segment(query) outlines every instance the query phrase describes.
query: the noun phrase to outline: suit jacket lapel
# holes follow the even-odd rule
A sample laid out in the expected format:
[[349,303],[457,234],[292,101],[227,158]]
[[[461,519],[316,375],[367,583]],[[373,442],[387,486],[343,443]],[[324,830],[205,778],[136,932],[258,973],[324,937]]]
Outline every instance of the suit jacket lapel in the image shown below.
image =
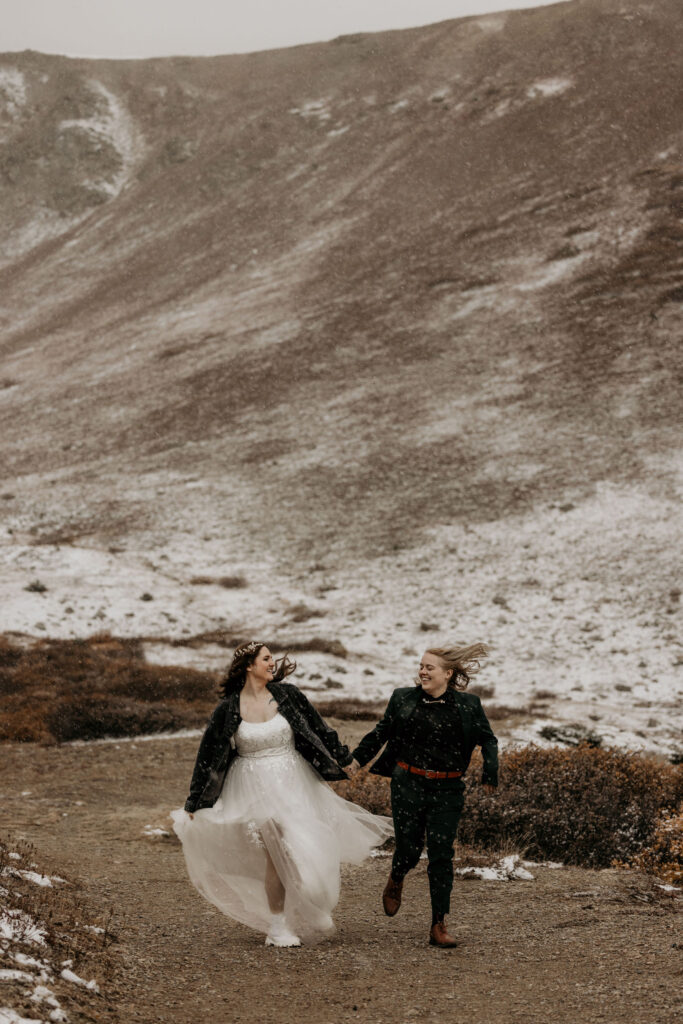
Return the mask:
[[470,705],[463,699],[458,691],[452,691],[454,701],[460,713],[460,717],[463,733],[463,739],[466,747],[470,745],[471,735],[473,727],[472,712]]
[[396,716],[396,727],[400,729],[405,724],[412,714],[416,707],[420,698],[421,690],[416,686],[414,692],[407,693],[398,706]]

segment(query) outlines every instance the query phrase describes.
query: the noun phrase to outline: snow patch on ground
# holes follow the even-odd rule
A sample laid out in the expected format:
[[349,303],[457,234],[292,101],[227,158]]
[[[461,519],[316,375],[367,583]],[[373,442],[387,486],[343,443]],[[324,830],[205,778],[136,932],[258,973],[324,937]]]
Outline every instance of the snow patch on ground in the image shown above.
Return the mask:
[[113,744],[117,745],[131,743],[133,750],[138,742],[148,742],[162,740],[172,740],[188,738],[199,738],[203,733],[204,729],[198,728],[196,729],[185,729],[172,732],[164,732],[127,737],[104,737],[93,740],[78,740],[70,741],[68,745],[77,746],[86,746],[104,744]]
[[473,24],[482,31],[489,33],[499,32],[503,30],[507,21],[507,14],[503,13],[501,14],[495,13],[490,15],[474,19]]
[[45,931],[27,914],[19,910],[0,910],[0,939],[11,942],[23,942],[34,945],[45,946]]
[[42,1019],[22,1017],[22,1016],[12,1009],[7,1007],[0,1007],[0,1024],[45,1024]]
[[487,881],[534,880],[534,876],[524,867],[518,855],[510,855],[503,858],[494,866],[480,867],[469,866],[462,868],[456,868],[455,873],[464,878],[477,878]]
[[532,99],[540,97],[545,98],[560,95],[572,87],[574,83],[571,78],[564,78],[559,77],[540,80],[535,82],[527,88],[527,96]]
[[0,105],[11,119],[14,119],[25,105],[27,100],[27,90],[25,76],[19,69],[11,66],[0,66]]
[[68,967],[64,967],[60,973],[60,976],[65,980],[86,988],[96,993],[99,993],[99,987],[95,980],[87,981],[76,974]]
[[66,1014],[52,991],[44,985],[37,985],[34,990],[30,998],[32,1002],[41,1003],[46,1003],[51,1009],[49,1016],[50,1020],[56,1022],[64,1022],[68,1019]]
[[49,968],[45,960],[39,960],[26,954],[19,952],[17,952],[13,954],[13,959],[24,966],[36,967],[40,970],[48,970]]
[[2,254],[0,258],[0,266],[4,266],[43,242],[63,234],[80,219],[76,217],[64,217],[58,211],[43,207],[36,211],[31,220],[15,231],[4,241]]
[[11,874],[29,881],[41,887],[53,887],[53,882],[58,880],[58,879],[43,875],[33,871],[8,868],[2,874]]
[[324,122],[330,120],[332,116],[328,106],[329,101],[325,98],[315,100],[311,100],[298,107],[290,108],[289,113],[293,115],[297,115],[304,119],[311,119],[320,122]]
[[143,836],[148,839],[155,840],[163,839],[171,837],[171,833],[167,830],[159,827],[155,827],[150,825],[146,825],[143,830]]
[[119,194],[127,182],[132,168],[142,154],[144,148],[142,138],[136,127],[133,119],[118,97],[97,80],[91,79],[88,84],[90,88],[102,101],[100,112],[88,118],[66,119],[59,124],[60,132],[83,131],[95,141],[101,144],[107,143],[113,146],[118,153],[121,161],[121,166],[118,172],[109,176],[104,176],[86,183],[113,198]]
[[534,266],[533,261],[529,261],[527,275],[523,280],[516,283],[515,287],[522,292],[534,291],[556,283],[569,275],[581,265],[585,258],[584,254],[579,253],[575,256],[563,259],[554,260],[550,263]]

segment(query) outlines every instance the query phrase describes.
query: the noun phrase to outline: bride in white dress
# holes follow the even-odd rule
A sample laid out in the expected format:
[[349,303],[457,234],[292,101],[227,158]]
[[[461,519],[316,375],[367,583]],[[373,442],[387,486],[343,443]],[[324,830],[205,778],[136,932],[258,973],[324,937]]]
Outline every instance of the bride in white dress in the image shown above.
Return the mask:
[[341,862],[360,863],[394,831],[391,822],[337,796],[323,780],[347,778],[341,766],[357,767],[349,751],[296,687],[282,681],[296,667],[285,658],[278,665],[266,646],[254,641],[237,649],[223,685],[224,699],[215,709],[201,742],[185,809],[172,812],[175,831],[181,840],[190,879],[202,895],[230,917],[266,934],[266,945],[293,946],[319,939],[335,931],[331,914],[339,898]]

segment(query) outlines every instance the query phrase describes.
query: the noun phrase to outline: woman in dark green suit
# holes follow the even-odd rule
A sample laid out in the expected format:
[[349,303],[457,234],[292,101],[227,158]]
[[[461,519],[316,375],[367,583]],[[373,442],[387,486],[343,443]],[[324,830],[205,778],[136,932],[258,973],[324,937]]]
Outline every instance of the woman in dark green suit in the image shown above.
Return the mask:
[[442,948],[452,948],[457,944],[447,931],[445,918],[449,910],[453,876],[453,846],[464,801],[464,776],[475,746],[481,746],[484,764],[482,782],[491,793],[497,784],[497,743],[478,697],[463,691],[488,650],[483,643],[429,648],[420,662],[418,685],[394,690],[384,715],[376,727],[363,738],[353,753],[352,771],[370,761],[386,742],[386,748],[370,771],[391,778],[392,812],[395,826],[396,844],[390,876],[383,893],[384,911],[389,916],[394,916],[400,907],[404,877],[418,862],[426,841],[432,914],[429,943]]

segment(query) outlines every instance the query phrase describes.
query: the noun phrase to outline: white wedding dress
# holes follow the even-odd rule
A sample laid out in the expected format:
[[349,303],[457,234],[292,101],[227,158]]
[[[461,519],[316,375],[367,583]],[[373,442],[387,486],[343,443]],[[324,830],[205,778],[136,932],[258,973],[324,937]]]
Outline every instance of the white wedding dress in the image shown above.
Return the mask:
[[331,915],[340,894],[340,862],[360,863],[394,831],[390,818],[375,815],[335,794],[294,747],[294,733],[285,718],[278,714],[263,724],[241,721],[234,738],[238,755],[230,765],[220,797],[212,807],[196,811],[192,820],[184,810],[172,811],[174,829],[181,841],[190,879],[201,894],[229,917],[267,934],[273,917],[266,895],[265,880],[268,853],[285,888],[285,915],[287,927],[305,941],[313,941],[335,931]]

